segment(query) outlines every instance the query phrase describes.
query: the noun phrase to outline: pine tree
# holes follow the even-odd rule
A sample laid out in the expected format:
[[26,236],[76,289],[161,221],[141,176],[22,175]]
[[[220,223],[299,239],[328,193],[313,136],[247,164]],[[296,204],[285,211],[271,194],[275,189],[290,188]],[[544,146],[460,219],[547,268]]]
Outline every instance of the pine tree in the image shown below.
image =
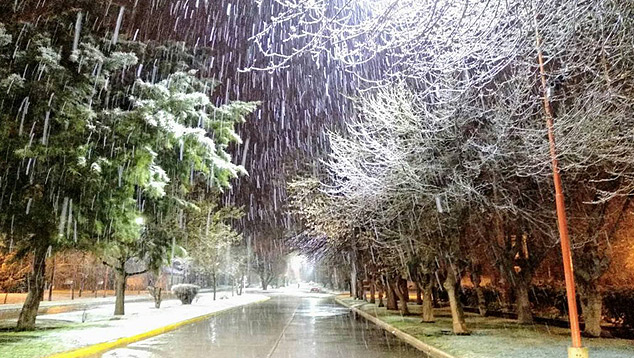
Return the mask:
[[0,25],[0,165],[0,229],[18,250],[18,255],[33,254],[33,268],[28,280],[30,290],[18,322],[18,330],[33,330],[40,299],[43,295],[46,257],[52,252],[71,246],[96,248],[117,267],[118,279],[117,313],[123,313],[123,293],[125,289],[126,263],[133,257],[147,266],[159,266],[171,241],[151,234],[142,219],[147,208],[148,221],[159,222],[161,217],[184,207],[191,207],[186,194],[196,186],[228,187],[231,179],[245,172],[242,167],[232,164],[227,149],[229,143],[240,140],[233,129],[257,104],[237,102],[218,107],[211,104],[209,97],[214,82],[197,78],[182,60],[185,56],[170,56],[163,72],[143,71],[139,61],[155,59],[170,48],[155,44],[142,44],[121,40],[114,46],[108,38],[96,36],[88,32],[78,36],[79,27],[66,26],[76,14],[60,14],[42,25],[20,24]]

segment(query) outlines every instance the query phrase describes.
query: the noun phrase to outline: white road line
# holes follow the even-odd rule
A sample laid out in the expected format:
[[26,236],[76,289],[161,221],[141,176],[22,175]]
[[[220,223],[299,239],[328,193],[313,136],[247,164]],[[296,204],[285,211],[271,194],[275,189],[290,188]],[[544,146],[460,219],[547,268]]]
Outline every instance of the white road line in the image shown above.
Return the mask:
[[270,358],[273,354],[277,348],[280,342],[283,337],[285,332],[291,323],[295,316],[298,309],[301,304],[301,300],[300,302],[296,307],[293,313],[285,325],[279,336],[276,341],[266,358]]

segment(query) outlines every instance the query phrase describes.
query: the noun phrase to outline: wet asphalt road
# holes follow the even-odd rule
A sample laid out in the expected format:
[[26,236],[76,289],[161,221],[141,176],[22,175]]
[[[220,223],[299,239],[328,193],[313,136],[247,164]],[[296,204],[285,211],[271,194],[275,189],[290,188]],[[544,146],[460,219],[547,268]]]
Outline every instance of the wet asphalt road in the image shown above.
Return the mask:
[[422,353],[401,342],[363,319],[354,317],[347,309],[336,304],[333,297],[319,294],[301,294],[272,294],[272,299],[263,303],[242,307],[180,329],[104,353],[101,357],[145,357],[190,358],[202,357],[271,358],[307,358],[311,357],[328,358],[368,358],[391,357],[397,358],[424,357]]

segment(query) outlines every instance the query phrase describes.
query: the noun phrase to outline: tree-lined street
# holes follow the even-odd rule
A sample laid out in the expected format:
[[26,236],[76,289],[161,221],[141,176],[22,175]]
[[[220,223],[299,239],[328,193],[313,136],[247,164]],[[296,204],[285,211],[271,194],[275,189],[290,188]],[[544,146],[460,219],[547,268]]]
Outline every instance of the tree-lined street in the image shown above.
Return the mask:
[[[634,339],[634,4],[629,0],[528,1],[520,0],[0,0],[0,302],[9,313],[1,323],[0,344],[28,358],[72,350],[79,356],[115,348],[105,356],[196,356],[210,351],[222,356],[406,356],[412,353],[367,325],[353,320],[327,296],[311,297],[324,289],[341,293],[336,302],[437,357],[486,358],[565,356],[572,358],[620,358],[630,353],[625,343]],[[209,318],[221,309],[240,306],[244,309]],[[260,296],[272,301],[246,308]],[[64,294],[71,303],[54,304]]]

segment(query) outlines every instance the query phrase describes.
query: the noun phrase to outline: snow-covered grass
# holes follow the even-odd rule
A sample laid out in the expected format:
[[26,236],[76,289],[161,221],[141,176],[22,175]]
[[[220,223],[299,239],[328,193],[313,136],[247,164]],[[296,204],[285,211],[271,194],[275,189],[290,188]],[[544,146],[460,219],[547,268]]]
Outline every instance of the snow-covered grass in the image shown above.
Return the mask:
[[256,294],[248,294],[220,299],[213,301],[211,292],[199,295],[191,305],[183,305],[177,300],[170,300],[164,301],[160,309],[155,309],[152,302],[138,302],[126,304],[126,315],[122,317],[112,317],[113,305],[105,305],[92,308],[88,310],[45,315],[38,318],[37,322],[38,330],[31,332],[13,332],[8,329],[15,327],[15,320],[2,321],[0,325],[0,358],[23,358],[40,357],[56,353],[63,352],[95,344],[132,336],[189,319],[263,300],[267,296]]
[[102,324],[87,323],[80,325],[62,321],[38,322],[38,330],[29,332],[16,332],[12,331],[16,324],[12,322],[9,326],[7,321],[3,321],[0,325],[0,357],[4,358],[43,357],[55,352],[67,350],[62,348],[67,346],[61,341],[60,337],[70,335],[83,331],[102,327],[106,326]]
[[[384,308],[379,308],[375,304],[363,303],[344,296],[338,298],[346,303],[371,314],[426,343],[453,355],[458,358],[511,358],[520,357],[524,358],[567,357],[567,348],[570,344],[569,330],[563,328],[546,326],[541,324],[523,325],[518,324],[513,320],[494,317],[483,317],[470,313],[466,313],[467,325],[472,333],[468,336],[458,336],[450,334],[451,330],[451,317],[448,309],[435,309],[436,323],[421,323],[420,317],[421,307],[412,302],[408,306],[413,315],[403,316],[398,312],[388,311]],[[621,339],[600,339],[584,339],[584,345],[589,347],[592,358],[634,358],[634,342]]]

